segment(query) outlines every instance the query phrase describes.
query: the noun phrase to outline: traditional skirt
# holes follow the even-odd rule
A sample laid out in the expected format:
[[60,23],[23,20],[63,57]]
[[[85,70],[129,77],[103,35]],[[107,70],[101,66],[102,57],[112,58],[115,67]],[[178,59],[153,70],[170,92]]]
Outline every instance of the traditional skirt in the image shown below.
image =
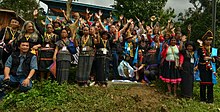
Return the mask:
[[59,84],[63,83],[64,81],[68,81],[69,72],[71,64],[70,61],[65,61],[67,60],[63,61],[58,61],[57,64],[56,76],[57,78],[56,79]]
[[101,56],[97,55],[99,56],[96,56],[96,62],[95,64],[96,68],[95,66],[96,70],[96,78],[95,78],[97,83],[107,84],[105,83],[107,83],[107,79],[109,72],[109,65],[108,67],[109,63],[109,58],[106,56],[105,55]]
[[167,83],[179,84],[181,82],[181,78],[178,68],[176,68],[175,63],[175,61],[168,61],[164,60],[163,64],[162,73],[160,77],[160,79]]
[[193,90],[194,74],[194,64],[189,63],[191,62],[186,62],[186,60],[184,60],[185,62],[183,65],[183,70],[180,71],[181,77],[182,78],[181,85],[181,93],[183,96],[184,97],[192,97],[193,95]]
[[89,79],[90,74],[94,58],[94,56],[79,56],[78,65],[78,69],[76,74],[76,78],[77,82],[82,83],[86,83]]
[[39,50],[39,71],[43,72],[48,71],[48,67],[53,63],[53,60],[54,48],[41,48],[43,49]]

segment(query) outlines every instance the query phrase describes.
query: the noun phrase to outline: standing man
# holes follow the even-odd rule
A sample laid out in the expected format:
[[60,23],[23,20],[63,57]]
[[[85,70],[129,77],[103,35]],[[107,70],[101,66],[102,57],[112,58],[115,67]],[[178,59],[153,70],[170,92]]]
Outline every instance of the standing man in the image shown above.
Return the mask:
[[4,43],[4,47],[3,45],[4,49],[2,55],[2,59],[4,65],[7,59],[11,54],[14,48],[13,43],[14,40],[18,37],[20,33],[19,29],[20,25],[19,19],[17,18],[11,18],[9,26],[8,26],[4,28],[0,31],[0,41],[3,41]]
[[[200,48],[198,50],[199,59],[199,63],[198,68],[200,72],[200,80],[201,78],[200,87],[200,99],[202,102],[213,103],[214,100],[213,95],[213,85],[217,83],[216,80],[216,74],[214,70],[215,69],[214,65],[215,61],[215,58],[213,56],[214,50],[213,52],[213,47],[211,46],[213,38],[213,34],[210,30],[205,33],[206,34],[202,37],[202,41],[198,40],[198,41],[200,44]],[[206,90],[207,88],[207,92]]]

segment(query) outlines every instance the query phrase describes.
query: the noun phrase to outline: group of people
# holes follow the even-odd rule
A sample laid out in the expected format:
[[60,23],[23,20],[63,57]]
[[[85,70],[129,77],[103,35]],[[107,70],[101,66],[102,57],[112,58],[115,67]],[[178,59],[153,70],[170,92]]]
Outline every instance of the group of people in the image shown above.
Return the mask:
[[[144,21],[140,21],[136,16],[137,25],[133,19],[126,20],[122,15],[116,22],[112,17],[102,20],[102,12],[100,11],[92,15],[87,8],[84,19],[81,18],[79,13],[74,13],[73,19],[67,18],[64,10],[64,19],[59,19],[53,20],[49,17],[50,23],[47,24],[44,22],[39,23],[37,10],[33,12],[34,21],[25,21],[20,31],[20,21],[16,18],[12,18],[9,25],[5,28],[1,29],[0,34],[1,46],[2,52],[1,57],[4,68],[4,75],[0,76],[0,81],[10,80],[10,82],[19,84],[22,91],[26,91],[32,87],[31,79],[33,78],[34,74],[41,79],[48,79],[51,74],[49,70],[50,66],[56,63],[56,71],[53,75],[60,84],[68,80],[70,73],[71,61],[77,61],[76,80],[77,84],[81,86],[89,86],[91,81],[95,81],[95,85],[106,87],[110,76],[110,72],[112,69],[112,79],[123,79],[141,81],[139,82],[150,84],[157,79],[160,79],[167,84],[167,90],[166,94],[171,94],[173,89],[174,96],[177,96],[177,88],[180,83],[182,97],[192,98],[193,93],[193,83],[195,79],[200,81],[200,94],[201,100],[209,103],[213,103],[213,85],[216,84],[216,70],[215,63],[218,51],[211,46],[213,35],[210,30],[198,41],[200,44],[198,50],[190,38],[191,27],[188,27],[188,36],[182,34],[181,28],[176,28],[169,19],[167,25],[163,30],[159,23],[155,21],[155,16],[150,17],[151,25],[145,25]],[[93,21],[90,20],[93,17]]]

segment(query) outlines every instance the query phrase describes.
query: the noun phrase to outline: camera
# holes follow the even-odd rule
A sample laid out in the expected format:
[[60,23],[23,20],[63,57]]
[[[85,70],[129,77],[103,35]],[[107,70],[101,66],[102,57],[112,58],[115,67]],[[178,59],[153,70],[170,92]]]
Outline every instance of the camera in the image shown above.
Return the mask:
[[2,84],[1,82],[0,92],[2,92],[6,91],[10,89],[10,80],[8,78],[7,80],[3,80]]

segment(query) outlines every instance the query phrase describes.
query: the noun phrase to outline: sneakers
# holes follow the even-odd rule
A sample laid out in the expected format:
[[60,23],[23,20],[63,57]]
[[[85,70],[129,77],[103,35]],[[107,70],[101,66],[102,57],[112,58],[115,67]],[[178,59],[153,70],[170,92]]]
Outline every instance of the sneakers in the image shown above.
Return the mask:
[[90,83],[89,86],[91,86],[95,85],[95,81],[94,81]]

